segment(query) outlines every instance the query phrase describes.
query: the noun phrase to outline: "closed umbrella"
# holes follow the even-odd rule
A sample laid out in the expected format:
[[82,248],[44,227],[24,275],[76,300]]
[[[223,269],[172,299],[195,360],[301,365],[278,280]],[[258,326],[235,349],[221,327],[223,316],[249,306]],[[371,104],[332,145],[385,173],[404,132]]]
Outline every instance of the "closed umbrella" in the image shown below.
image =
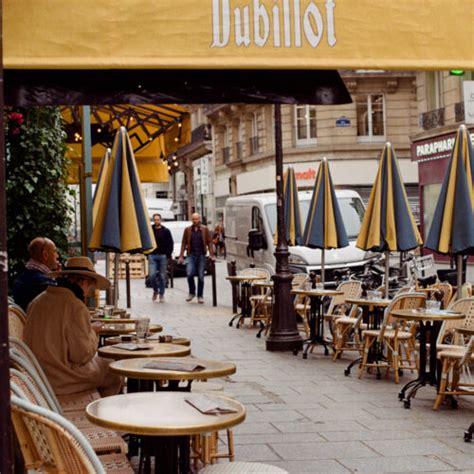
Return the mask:
[[414,220],[402,180],[395,151],[391,144],[387,142],[382,152],[375,182],[371,192],[367,209],[364,216],[356,246],[364,250],[370,250],[378,252],[385,252],[385,295],[388,296],[389,273],[389,256],[391,251],[407,251],[415,248],[423,243]]
[[[302,228],[297,185],[294,170],[292,167],[288,167],[284,177],[284,214],[287,244],[291,246],[301,245],[302,241]],[[274,240],[276,245],[278,234],[278,229],[277,229]]]
[[115,264],[114,284],[115,290],[114,295],[115,305],[117,302],[118,264],[118,254],[125,252],[136,253],[148,251],[154,248],[154,241],[138,174],[135,160],[129,137],[125,127],[120,127],[116,134],[101,198],[98,204],[97,216],[89,244],[90,251],[99,250],[116,253]]
[[439,253],[452,255],[457,257],[457,271],[458,299],[461,295],[462,277],[462,255],[474,255],[474,203],[473,180],[474,158],[470,137],[465,125],[461,125],[458,130],[455,142],[436,207],[426,243],[426,247]]
[[101,163],[98,176],[93,198],[93,222],[95,222],[97,215],[98,210],[100,201],[105,187],[105,181],[110,161],[111,153],[111,149],[107,148]]
[[316,179],[303,237],[303,245],[312,248],[317,248],[321,249],[321,278],[323,285],[325,281],[325,250],[344,247],[349,245],[348,239],[333,186],[328,163],[325,157],[321,162]]

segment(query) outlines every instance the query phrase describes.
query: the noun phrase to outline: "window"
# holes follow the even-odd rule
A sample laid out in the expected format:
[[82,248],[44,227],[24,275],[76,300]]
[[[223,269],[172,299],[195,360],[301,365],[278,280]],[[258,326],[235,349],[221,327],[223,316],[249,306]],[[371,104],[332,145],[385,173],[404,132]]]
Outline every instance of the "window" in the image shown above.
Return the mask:
[[434,72],[426,72],[426,89],[427,111],[438,109],[443,107],[443,82],[442,73],[438,71]]
[[357,96],[356,101],[357,123],[357,131],[358,137],[371,140],[384,139],[385,137],[385,117],[384,96],[381,94],[369,94],[365,96]]
[[295,105],[296,123],[296,141],[297,145],[312,144],[316,143],[317,139],[316,116],[316,106],[308,105]]

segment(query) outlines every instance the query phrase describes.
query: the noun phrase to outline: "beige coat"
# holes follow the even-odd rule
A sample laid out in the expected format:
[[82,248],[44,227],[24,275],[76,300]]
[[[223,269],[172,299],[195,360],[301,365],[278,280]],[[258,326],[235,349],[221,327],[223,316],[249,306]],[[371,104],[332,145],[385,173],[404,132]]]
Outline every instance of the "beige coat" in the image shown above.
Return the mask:
[[90,315],[87,307],[69,289],[51,286],[32,301],[28,307],[26,324],[24,334],[25,341],[38,359],[48,378],[56,394],[69,394],[99,388],[107,385],[108,363],[96,355],[98,340],[97,336],[91,326]]

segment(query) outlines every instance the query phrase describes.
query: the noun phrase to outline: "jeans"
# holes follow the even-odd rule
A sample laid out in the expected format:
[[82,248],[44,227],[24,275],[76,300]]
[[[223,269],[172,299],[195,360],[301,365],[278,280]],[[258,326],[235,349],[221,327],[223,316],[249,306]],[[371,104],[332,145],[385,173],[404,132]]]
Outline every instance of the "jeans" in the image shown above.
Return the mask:
[[194,279],[194,275],[198,277],[198,282],[197,297],[203,297],[204,281],[204,275],[206,263],[206,255],[197,256],[191,255],[186,258],[186,271],[188,282],[189,290],[189,294],[196,295],[196,288]]
[[167,256],[160,254],[153,254],[149,256],[149,271],[151,283],[154,291],[160,294],[160,295],[164,295],[167,279]]

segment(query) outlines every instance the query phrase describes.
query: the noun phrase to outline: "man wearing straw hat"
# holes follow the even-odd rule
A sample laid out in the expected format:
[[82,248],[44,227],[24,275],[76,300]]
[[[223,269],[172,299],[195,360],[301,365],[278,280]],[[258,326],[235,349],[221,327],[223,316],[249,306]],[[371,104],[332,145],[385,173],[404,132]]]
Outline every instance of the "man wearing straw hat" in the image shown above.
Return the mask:
[[97,333],[101,327],[100,323],[91,324],[89,309],[83,301],[94,293],[95,289],[107,289],[110,285],[109,280],[98,274],[89,257],[71,257],[62,271],[53,272],[51,275],[56,277],[57,286],[51,286],[33,300],[28,307],[24,336],[25,341],[38,359],[56,393],[62,395],[97,389],[104,396],[117,394],[121,387],[121,378],[108,371],[108,360],[99,357],[96,352],[98,341]]

